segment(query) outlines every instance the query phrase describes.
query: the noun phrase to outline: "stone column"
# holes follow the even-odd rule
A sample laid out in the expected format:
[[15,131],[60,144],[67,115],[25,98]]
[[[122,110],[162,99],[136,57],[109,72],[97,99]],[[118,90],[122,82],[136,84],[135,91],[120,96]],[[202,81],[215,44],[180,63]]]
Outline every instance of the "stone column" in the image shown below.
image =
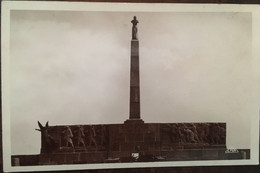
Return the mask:
[[130,112],[129,119],[140,119],[140,92],[139,73],[139,41],[137,40],[132,40],[131,43],[131,60],[130,79]]

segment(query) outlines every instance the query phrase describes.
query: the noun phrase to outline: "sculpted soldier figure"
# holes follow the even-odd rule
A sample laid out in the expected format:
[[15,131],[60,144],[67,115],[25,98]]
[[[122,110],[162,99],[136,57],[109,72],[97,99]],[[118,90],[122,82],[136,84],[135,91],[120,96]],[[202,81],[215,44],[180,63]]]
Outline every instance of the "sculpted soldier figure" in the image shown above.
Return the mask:
[[89,145],[89,146],[93,146],[91,145],[94,144],[97,150],[96,136],[96,134],[95,127],[91,125],[90,124],[89,131],[89,137],[88,135],[89,139],[89,142],[90,140]]
[[187,127],[184,123],[180,123],[177,125],[179,125],[178,129],[178,133],[180,138],[179,143],[182,144],[186,143],[187,141],[186,133],[185,130]]
[[171,140],[175,142],[175,143],[179,142],[180,144],[181,139],[180,132],[178,124],[172,124],[172,126],[171,131],[174,137],[175,138]]
[[134,16],[134,19],[130,22],[133,24],[132,29],[132,38],[133,40],[137,40],[137,23],[139,23],[137,19],[136,20],[136,16]]
[[186,135],[187,139],[188,142],[192,143],[196,143],[196,142],[193,131],[189,130],[191,129],[185,128],[184,131]]
[[200,142],[200,140],[198,136],[197,126],[193,123],[189,124],[192,126],[190,127],[192,132],[193,132],[194,136],[194,140],[198,143]]
[[86,148],[84,139],[85,135],[84,132],[84,128],[82,126],[78,125],[77,127],[76,136],[77,141],[77,145],[79,148],[81,144],[84,148]]
[[66,128],[62,133],[64,134],[65,146],[68,147],[69,147],[69,145],[74,148],[74,145],[72,140],[73,136],[73,134],[69,126],[66,126]]

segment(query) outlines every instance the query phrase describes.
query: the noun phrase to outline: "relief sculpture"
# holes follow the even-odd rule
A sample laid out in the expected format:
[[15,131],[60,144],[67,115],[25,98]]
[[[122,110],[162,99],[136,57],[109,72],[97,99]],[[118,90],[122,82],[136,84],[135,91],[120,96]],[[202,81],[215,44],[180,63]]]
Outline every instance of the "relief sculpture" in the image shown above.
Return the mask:
[[59,133],[56,133],[54,128],[49,126],[48,122],[47,121],[44,127],[38,120],[38,125],[40,129],[36,129],[36,130],[41,132],[41,143],[42,149],[41,147],[41,152],[47,152],[45,153],[51,152],[59,148],[60,146]]
[[226,136],[226,132],[225,127],[223,124],[219,123],[169,123],[161,126],[161,135],[163,136],[163,140],[162,143],[173,143],[176,145],[207,145],[218,145],[225,144]]
[[62,132],[62,137],[63,143],[65,147],[72,147],[74,148],[73,140],[72,140],[74,136],[73,135],[71,128],[68,126],[66,126],[64,130]]
[[85,142],[84,137],[85,139],[84,127],[79,125],[78,125],[75,131],[76,136],[75,134],[75,136],[77,145],[77,147],[84,147],[85,150],[86,148]]

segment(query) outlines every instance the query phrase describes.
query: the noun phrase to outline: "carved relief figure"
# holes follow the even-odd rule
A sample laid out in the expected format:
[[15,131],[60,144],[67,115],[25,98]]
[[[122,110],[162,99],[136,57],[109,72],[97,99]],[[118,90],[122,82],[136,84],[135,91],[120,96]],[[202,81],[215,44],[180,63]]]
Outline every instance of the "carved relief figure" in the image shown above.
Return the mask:
[[77,145],[78,147],[83,146],[85,148],[86,148],[84,138],[85,138],[84,129],[82,126],[78,125],[76,130],[76,134],[75,139],[76,137]]
[[184,123],[180,123],[179,126],[178,130],[179,129],[178,131],[180,139],[179,143],[180,141],[180,145],[181,144],[188,142],[187,141],[186,133],[184,129],[188,128],[187,127]]
[[96,135],[96,131],[94,126],[92,125],[90,125],[88,131],[88,136],[89,146],[92,146],[94,143],[95,148],[97,149]]
[[196,125],[193,123],[191,123],[191,127],[190,128],[194,135],[194,141],[195,139],[196,143],[200,143],[200,141],[198,136],[197,125],[196,127],[197,123]]
[[196,143],[194,132],[187,128],[184,128],[183,132],[184,132],[186,137],[186,141],[189,143]]
[[225,144],[226,136],[226,132],[225,125],[222,123],[172,123],[174,124],[169,123],[162,126],[161,127],[161,132],[163,137],[163,141],[168,141],[175,144],[179,143],[179,145],[194,144],[194,143],[199,144],[207,145],[214,144],[216,145]]
[[72,141],[73,135],[73,134],[70,127],[68,125],[67,127],[66,125],[65,130],[62,131],[64,142],[65,140],[65,147],[73,147],[74,149],[73,139]]

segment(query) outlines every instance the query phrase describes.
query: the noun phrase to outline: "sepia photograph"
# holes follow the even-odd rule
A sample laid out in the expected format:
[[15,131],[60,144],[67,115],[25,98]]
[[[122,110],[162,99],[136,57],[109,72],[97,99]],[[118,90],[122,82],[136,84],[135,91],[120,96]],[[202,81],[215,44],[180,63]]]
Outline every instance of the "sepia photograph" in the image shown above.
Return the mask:
[[155,8],[152,4],[88,3],[41,2],[4,2],[2,19],[6,19],[2,24],[2,82],[4,167],[5,171],[56,170],[150,167],[225,165],[251,165],[258,164],[259,142],[259,73],[256,67],[260,64],[257,58],[258,52],[255,45],[259,42],[259,9],[250,6],[222,5],[214,8],[206,5],[181,5],[159,4]]

